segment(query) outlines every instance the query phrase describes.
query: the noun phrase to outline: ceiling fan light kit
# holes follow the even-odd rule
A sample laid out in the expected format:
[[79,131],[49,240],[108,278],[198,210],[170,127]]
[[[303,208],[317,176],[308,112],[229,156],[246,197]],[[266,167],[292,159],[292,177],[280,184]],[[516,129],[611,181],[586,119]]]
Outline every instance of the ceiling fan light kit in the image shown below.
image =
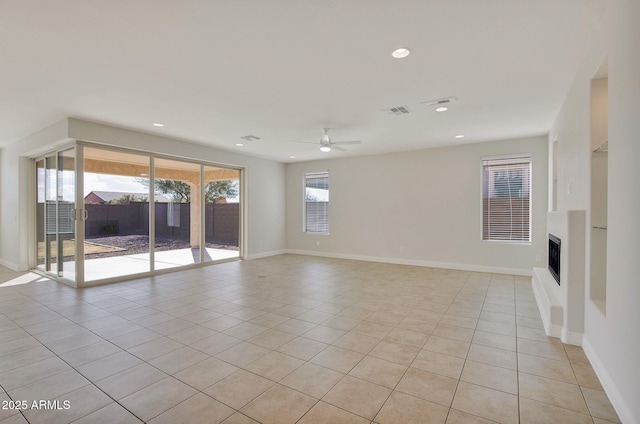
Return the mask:
[[[329,152],[333,150],[345,151],[347,150],[338,145],[345,145],[362,144],[362,141],[358,140],[332,142],[328,134],[329,128],[323,128],[321,138],[319,143],[320,145],[320,151],[325,152]],[[296,141],[292,140],[292,141],[301,143],[314,144],[318,143],[314,142]]]
[[[333,150],[347,151],[339,145],[359,144],[363,143],[359,140],[332,142],[328,133],[331,128],[323,128],[321,138],[319,142],[319,148],[321,152],[327,153]],[[437,112],[443,112],[447,111],[450,104],[457,101],[457,96],[451,96],[449,97],[420,102],[421,104],[432,108]],[[383,110],[389,114],[398,115],[404,115],[412,112],[405,106],[397,106]],[[299,141],[291,140],[295,142],[311,144],[318,144],[313,142]],[[465,136],[456,136],[456,138],[461,138]]]

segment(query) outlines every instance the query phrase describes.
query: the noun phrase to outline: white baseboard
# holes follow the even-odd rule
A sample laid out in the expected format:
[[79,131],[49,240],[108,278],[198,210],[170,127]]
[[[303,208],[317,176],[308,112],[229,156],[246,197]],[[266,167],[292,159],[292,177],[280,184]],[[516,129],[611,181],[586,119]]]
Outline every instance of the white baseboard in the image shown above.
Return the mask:
[[429,261],[410,259],[394,258],[338,253],[287,249],[284,253],[303,255],[355,260],[405,265],[418,266],[437,268],[501,274],[506,274],[522,276],[532,276],[532,270],[526,269],[498,267],[479,265],[442,262]]
[[246,255],[246,259],[257,259],[267,257],[280,255],[288,253],[288,251],[284,250],[274,250],[276,251],[261,252],[253,254],[248,254]]
[[586,336],[584,336],[582,342],[582,347],[602,385],[611,403],[623,424],[639,424],[639,421],[635,419],[629,407],[621,395],[603,363],[598,356]]
[[1,265],[12,270],[17,272],[20,271],[19,266],[16,264],[12,262],[0,258],[0,265]]
[[582,346],[583,341],[584,337],[583,333],[578,333],[570,331],[563,327],[560,338],[563,343],[578,346]]

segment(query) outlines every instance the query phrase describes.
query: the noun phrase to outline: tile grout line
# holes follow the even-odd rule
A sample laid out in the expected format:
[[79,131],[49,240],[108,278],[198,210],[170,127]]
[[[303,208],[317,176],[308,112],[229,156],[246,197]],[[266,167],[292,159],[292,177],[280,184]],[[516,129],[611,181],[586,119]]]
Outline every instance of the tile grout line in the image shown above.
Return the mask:
[[[53,351],[47,346],[39,340],[29,333],[30,337],[37,341],[43,347],[52,353],[56,357],[66,364],[89,382],[91,386],[95,387],[97,389],[114,402],[130,413],[141,421],[144,422],[141,418],[137,416],[134,412],[125,407],[121,402],[115,399],[107,393],[105,392],[90,379],[76,368],[70,364]],[[164,373],[167,377],[174,378],[173,376],[154,366],[147,361],[143,360],[144,359],[138,357],[117,345],[112,342],[108,339],[107,339],[91,330],[85,327],[80,323],[72,320],[65,316],[60,314],[56,311],[50,308],[46,305],[30,297],[28,298],[32,300],[49,310],[59,315],[64,318],[68,319],[92,334],[98,337],[103,341],[109,343],[115,347],[121,350],[121,352],[125,352],[135,357],[140,360],[144,363]],[[131,320],[124,318],[120,317],[117,313],[107,310],[102,307],[93,305],[89,302],[82,301],[83,305],[85,303],[99,309],[103,310],[107,312],[113,316],[117,316],[125,320],[125,321],[132,322]],[[100,407],[99,409],[90,412],[84,416],[77,419],[83,418],[101,409]],[[84,346],[73,350],[78,350],[92,345],[87,345],[89,346]],[[103,378],[108,378],[119,373],[115,373]],[[133,366],[119,372],[128,370],[138,365]],[[63,396],[74,391],[76,391],[72,390],[73,391],[60,395]],[[25,331],[23,327],[16,323],[17,325]],[[145,388],[141,388],[143,389],[138,390],[133,393],[136,393]],[[110,294],[110,295],[120,297],[120,296]],[[76,337],[74,335],[67,338]],[[65,371],[60,372],[53,375],[59,374]],[[134,301],[133,303],[141,305]],[[89,385],[81,387],[83,388],[89,386]],[[98,361],[105,358],[100,358],[102,359],[95,360]],[[64,338],[59,340],[65,340],[66,338]],[[147,327],[142,326],[146,329]],[[111,356],[110,354],[106,357]],[[178,379],[177,380],[185,383]],[[126,298],[121,298],[126,300]],[[58,341],[57,339],[53,341]],[[96,361],[91,361],[90,363]],[[188,399],[192,397],[191,395]],[[98,344],[94,343],[92,344]],[[133,330],[136,331],[138,330]],[[166,337],[168,336],[163,336]],[[188,386],[191,387],[193,386]],[[78,390],[80,389],[75,389]]]
[[[521,410],[522,404],[521,406],[520,391],[520,370],[519,357],[520,353],[518,340],[519,340],[518,317],[519,308],[518,303],[518,289],[517,285],[520,283],[517,281],[513,281],[513,295],[515,303],[514,308],[515,313],[514,317],[516,321],[515,324],[515,340],[516,344],[515,348],[516,364],[516,380],[517,386],[518,408],[518,417],[520,418],[521,414]],[[93,320],[87,320],[80,323],[66,317],[65,312],[70,313],[66,309],[68,308],[58,309],[61,310],[65,309],[63,312],[59,312],[55,309],[51,309],[50,306],[56,307],[57,303],[52,302],[45,304],[41,303],[41,301],[24,294],[20,292],[15,292],[18,294],[25,297],[29,302],[33,302],[56,314],[61,318],[68,319],[74,324],[82,328],[88,332],[97,336],[101,341],[105,341],[116,347],[121,351],[126,352],[139,359],[142,360],[142,359],[133,354],[129,353],[127,349],[124,349],[119,346],[114,344],[110,339],[107,339],[95,333],[82,325],[85,323]],[[106,291],[105,296],[113,296],[120,297],[126,301],[129,301],[138,305],[137,307],[147,307],[152,309],[155,311],[152,313],[166,313],[172,316],[171,320],[172,319],[178,319],[183,320],[184,318],[169,313],[162,310],[155,309],[151,306],[137,303],[137,301],[133,300],[130,301],[127,296],[121,296],[116,290],[112,293]],[[252,292],[241,294],[241,290],[232,290],[227,293],[234,293],[242,296],[235,300],[247,299],[254,296],[257,296],[257,298],[262,298],[262,301],[258,303],[275,299],[271,296],[265,296],[264,290],[260,292],[256,293]],[[359,290],[356,288],[350,288],[349,290],[343,291],[338,293],[334,296],[328,299],[323,299],[321,302],[310,309],[307,307],[303,307],[309,311],[314,310],[324,303],[328,303],[332,300],[336,300],[341,299],[345,296],[349,297],[348,296],[349,293],[355,290]],[[382,404],[382,405],[374,417],[378,415],[380,412],[388,402],[390,397],[396,390],[400,382],[404,377],[409,369],[416,360],[416,358],[414,357],[402,374],[400,378],[395,384],[394,388],[392,388],[390,394]],[[112,316],[117,316],[129,322],[136,322],[132,320],[127,318],[122,318],[119,314],[119,312],[113,312],[110,310],[113,305],[111,304],[105,306],[110,309],[105,309],[101,306],[96,306],[92,303],[83,301],[76,297],[82,304],[86,304],[101,310],[103,310]],[[281,289],[291,293],[291,297],[295,294],[296,290],[295,285],[291,282],[284,282],[277,285],[279,293]],[[469,283],[469,278],[467,275],[467,279],[463,285],[458,288],[456,295],[448,304],[448,311],[456,301],[456,299],[462,294],[465,289],[465,287],[470,288]],[[366,358],[370,356],[375,358],[375,356],[370,355],[371,351],[378,345],[385,340],[388,335],[384,338],[380,339],[372,349],[369,349],[369,352],[364,354],[362,358],[348,371],[345,375],[346,376]],[[191,300],[188,302],[183,302],[178,299],[194,295],[198,293],[194,291],[193,293],[177,297],[167,297],[168,301],[176,300],[176,301],[180,302],[184,305],[190,305],[197,302]],[[468,349],[463,363],[463,367],[460,375],[456,384],[456,387],[454,391],[454,395],[452,399],[452,403],[459,386],[461,380],[462,372],[465,366],[470,360],[468,359],[469,349]],[[28,336],[34,339],[41,345],[50,352],[56,357],[63,361],[69,366],[71,365],[65,361],[57,354],[41,342],[30,333],[26,332]],[[581,386],[577,380],[576,370],[573,363],[569,359],[569,363],[572,368],[572,374],[576,380],[578,386],[581,390],[582,397],[586,404],[586,399],[584,395],[584,391],[582,390],[583,386]],[[257,309],[263,311],[263,314],[261,316],[268,312],[263,309],[259,308],[253,308],[254,304],[248,304],[246,305],[242,303],[236,303],[233,301],[224,301],[228,303],[233,303],[237,305],[242,306],[245,308],[250,308]],[[491,282],[485,287],[484,299],[482,305],[486,305],[487,298],[491,292],[490,287],[491,289]],[[315,291],[310,295],[304,297],[307,298],[313,299],[313,294],[322,293],[331,293],[330,289]],[[433,331],[431,331],[428,336],[422,344],[422,347],[418,348],[418,352],[423,351],[424,347],[428,341],[433,335]],[[447,313],[446,311],[441,313],[441,315],[438,319],[434,328],[434,329],[438,327],[438,325],[442,324],[442,320]],[[50,297],[49,296],[49,292],[41,295],[46,296],[41,298],[44,302],[49,302]],[[523,304],[522,307],[524,307],[523,313],[528,313],[522,317],[530,315],[527,304]],[[478,326],[480,318],[477,318],[475,326],[473,330],[473,334],[474,336],[478,330]],[[188,287],[192,290],[202,290],[196,287],[202,287],[204,284],[199,284]],[[313,405],[300,419],[303,417],[320,402],[322,398],[317,400]],[[304,333],[300,334],[295,334],[293,338],[305,337],[306,332],[313,330],[311,328]],[[24,318],[35,317],[40,313],[35,311],[35,313],[27,315],[24,317],[20,317],[20,319]],[[363,292],[359,291],[360,294],[366,294],[368,293],[375,296],[376,291],[367,292],[366,290]],[[564,354],[568,357],[567,349],[566,345],[562,344]],[[343,311],[349,307],[356,305],[353,302],[348,304],[348,306],[342,308],[341,311]],[[172,333],[168,335],[165,335],[161,333],[157,333],[162,337],[168,338],[174,340],[170,337]],[[175,288],[177,291],[177,286],[175,284],[173,285],[166,284],[165,287],[171,288]],[[326,310],[321,310],[321,312],[330,313],[335,317],[339,314],[335,312],[326,312]],[[170,374],[166,374],[164,371],[160,370],[169,377],[171,377],[179,381],[182,381]],[[196,396],[198,393],[202,393],[204,392],[194,387],[196,391],[196,393],[192,396]],[[188,320],[185,320],[192,324],[191,327],[197,326],[201,324],[194,323]],[[396,322],[393,326],[394,330],[400,328]],[[242,342],[252,343],[251,341],[243,339],[238,339]],[[189,344],[185,344],[179,341],[177,342],[184,346],[189,347],[191,346]],[[328,344],[327,342],[328,347],[333,345],[338,339],[337,339]],[[233,283],[227,282],[225,287],[233,286]],[[74,366],[70,368],[75,370],[84,377],[84,375],[78,371]],[[107,394],[107,396],[115,402],[122,406],[118,401],[116,401]],[[218,297],[214,296],[207,296],[207,298],[218,299]],[[366,318],[362,320],[358,319],[359,323],[365,322],[367,320]],[[277,347],[276,349],[266,348],[273,352],[277,352]],[[240,319],[245,323],[249,322],[252,320]],[[448,411],[447,416],[448,417],[451,411],[451,404]],[[472,339],[469,343],[470,346],[473,345],[473,337],[472,335]],[[223,313],[222,316],[229,316],[230,312],[228,313]],[[215,330],[211,329],[212,331],[216,331],[217,334],[224,334],[223,332],[219,332]],[[87,346],[84,346],[73,350],[73,351],[82,349]],[[150,365],[148,361],[143,360],[142,364],[143,363]],[[306,395],[306,394],[295,389],[291,389],[295,391]],[[316,323],[316,328],[320,325],[324,325],[324,322],[320,324]],[[179,405],[192,397],[189,397],[183,401],[178,404]],[[342,330],[346,331],[345,335],[353,330]],[[305,360],[304,364],[310,363],[310,360]],[[71,336],[66,338],[60,339],[61,340],[65,340],[65,339],[74,337],[76,336]],[[18,327],[24,331],[24,327],[18,325]],[[289,375],[296,371],[295,369],[286,375]],[[92,381],[87,379],[90,383],[97,387]],[[275,380],[274,384],[283,384]],[[234,408],[230,408],[239,413],[241,412]],[[207,354],[208,357],[215,358],[215,355],[213,356]],[[208,308],[204,307],[203,310],[213,310]],[[190,387],[193,387],[189,383],[184,383]],[[239,284],[243,281],[246,286],[247,281],[242,280]],[[409,315],[403,313],[403,315],[405,318]],[[223,350],[223,352],[227,350],[233,348],[231,347]],[[379,306],[378,310],[385,307],[383,306]],[[406,288],[411,288],[411,284],[409,284]],[[264,326],[270,329],[275,329],[272,327]],[[290,317],[286,317],[290,320],[295,318]],[[148,329],[148,327],[142,326],[143,329]],[[132,285],[132,283],[128,283],[127,287]],[[12,319],[8,318],[10,321],[16,323]],[[383,286],[378,286],[382,289],[386,287]],[[381,284],[387,284],[386,280]],[[191,292],[190,290],[184,289],[187,292]],[[76,318],[83,315],[81,314],[76,316]],[[292,306],[300,305],[299,301],[297,304]],[[377,359],[388,360],[383,358],[379,358]],[[395,361],[391,360],[390,362],[396,363]],[[345,411],[352,413],[354,413],[350,411],[346,410]],[[355,376],[351,377],[361,379]],[[345,410],[341,408],[335,407],[342,410]],[[240,367],[240,369],[244,369],[244,367]],[[343,377],[340,381],[341,381],[345,378]],[[97,329],[103,328],[102,326]],[[314,338],[309,340],[315,340]],[[282,382],[282,379],[278,380]],[[363,381],[369,381],[364,379]],[[589,416],[590,414],[590,408],[589,410]],[[40,362],[39,360],[35,363]],[[145,291],[148,293],[150,291]],[[99,317],[95,319],[100,319]],[[375,322],[374,320],[370,322]],[[237,325],[242,325],[241,323]],[[208,328],[207,326],[203,328]],[[501,334],[500,332],[496,334]],[[157,368],[152,365],[152,367]],[[376,382],[372,384],[377,384]],[[103,391],[98,388],[98,390]],[[172,408],[176,406],[175,404]],[[251,372],[246,370],[244,371]],[[432,280],[428,280],[429,282]],[[75,296],[71,296],[72,298]],[[346,303],[343,305],[347,305]],[[498,305],[501,303],[497,303]],[[454,324],[454,326],[458,326]],[[346,349],[350,351],[350,349]],[[287,377],[285,376],[283,379]],[[40,294],[37,295],[40,296]],[[289,300],[286,301],[289,302]],[[482,314],[482,308],[481,311]]]
[[[99,387],[95,383],[66,361],[54,352],[47,346],[42,343],[42,342],[31,335],[29,336],[35,339],[43,347],[53,354],[57,358],[63,362],[80,375],[87,380],[88,384],[77,389],[72,390],[69,392],[61,394],[60,396],[64,396],[77,390],[85,389],[85,387],[92,386],[96,388],[115,403],[116,403],[132,414],[134,416],[142,421],[144,421],[137,416],[131,411],[130,411],[122,405],[115,399],[105,392]],[[100,407],[99,409],[92,411],[81,417],[78,417],[75,421],[83,418],[101,409]],[[102,340],[112,344],[110,341],[106,340],[98,335],[95,335],[102,339]],[[51,375],[54,376],[60,374],[67,371],[63,371]],[[22,414],[26,421],[29,422],[29,420]],[[35,382],[43,380],[41,378]],[[9,397],[10,396],[8,392],[5,391]],[[114,345],[115,346],[119,348],[118,346]],[[48,376],[47,378],[52,377]]]
[[[447,421],[450,415],[453,408],[453,403],[459,388],[460,383],[462,380],[462,374],[466,365],[469,352],[471,345],[477,329],[478,322],[480,318],[476,319],[476,325],[474,326],[473,333],[471,340],[469,343],[469,348],[467,351],[462,368],[460,371],[460,375],[458,376],[455,389],[451,401],[445,422]],[[490,286],[490,280],[486,288],[482,305],[484,307],[486,300],[488,289]],[[465,286],[468,282],[468,278],[466,279]],[[479,317],[482,312],[482,307],[480,311]]]

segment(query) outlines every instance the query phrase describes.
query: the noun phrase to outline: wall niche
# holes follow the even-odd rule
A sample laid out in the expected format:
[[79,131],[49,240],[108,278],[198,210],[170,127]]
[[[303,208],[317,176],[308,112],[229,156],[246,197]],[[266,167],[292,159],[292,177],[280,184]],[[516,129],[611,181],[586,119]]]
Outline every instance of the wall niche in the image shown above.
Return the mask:
[[590,278],[589,297],[602,313],[606,314],[607,252],[608,159],[609,138],[608,133],[608,88],[607,65],[606,60],[599,72],[591,82],[591,197],[590,224],[591,239],[590,248]]

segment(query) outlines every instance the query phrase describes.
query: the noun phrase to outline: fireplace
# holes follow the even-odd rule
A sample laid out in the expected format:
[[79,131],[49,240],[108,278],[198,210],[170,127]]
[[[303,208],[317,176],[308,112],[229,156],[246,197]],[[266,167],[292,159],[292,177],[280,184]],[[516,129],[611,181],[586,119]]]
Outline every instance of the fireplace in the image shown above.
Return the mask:
[[560,286],[560,273],[561,243],[561,239],[551,234],[549,234],[548,257],[548,269],[558,284]]
[[548,252],[547,263],[542,267],[534,267],[532,281],[533,290],[543,323],[546,335],[561,338],[563,343],[580,346],[583,340],[584,330],[584,318],[585,296],[587,292],[585,285],[585,272],[588,268],[585,259],[585,251],[586,227],[585,210],[571,210],[569,211],[556,211],[547,213],[547,229],[544,234],[548,234]]

